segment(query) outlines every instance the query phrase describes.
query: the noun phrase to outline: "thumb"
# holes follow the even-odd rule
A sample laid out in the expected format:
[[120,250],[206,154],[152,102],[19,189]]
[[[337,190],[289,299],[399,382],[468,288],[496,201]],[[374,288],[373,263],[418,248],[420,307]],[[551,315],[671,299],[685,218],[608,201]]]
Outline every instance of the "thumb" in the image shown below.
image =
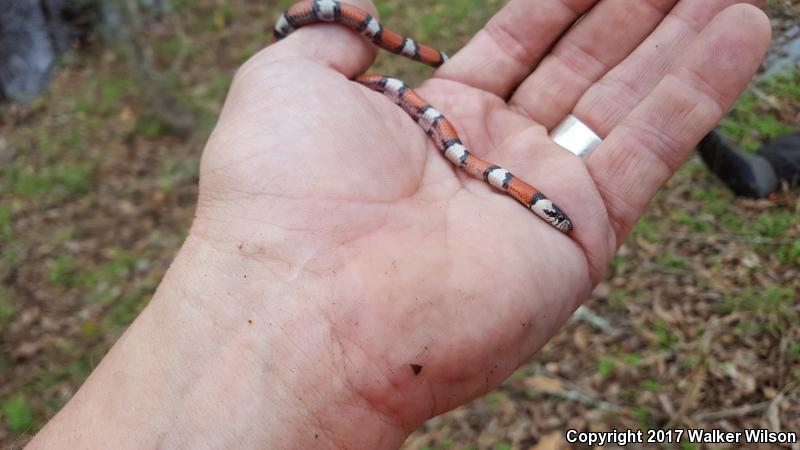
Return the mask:
[[357,26],[368,21],[371,15],[373,21],[377,21],[377,11],[371,0],[348,0],[347,4],[332,0],[304,0],[292,6],[276,20],[276,37],[284,38],[257,55],[252,59],[298,57],[305,58],[327,66],[350,78],[366,71],[373,62],[377,52],[375,46],[364,37],[344,26],[332,23],[324,23],[320,18],[326,11],[330,11],[342,20]]

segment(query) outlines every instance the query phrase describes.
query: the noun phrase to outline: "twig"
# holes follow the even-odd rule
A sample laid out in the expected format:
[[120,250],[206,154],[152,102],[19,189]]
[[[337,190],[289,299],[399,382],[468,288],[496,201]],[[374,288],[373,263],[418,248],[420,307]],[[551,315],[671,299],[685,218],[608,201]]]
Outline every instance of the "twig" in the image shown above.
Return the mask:
[[783,392],[781,392],[770,402],[765,414],[765,418],[771,430],[772,431],[777,433],[781,432],[781,426],[779,412],[779,407],[784,398]]
[[597,329],[608,334],[616,334],[618,330],[609,323],[609,321],[584,305],[582,305],[572,314],[572,320],[580,322],[584,322]]
[[662,393],[658,395],[658,399],[660,403],[662,408],[667,416],[671,417],[675,415],[675,410],[673,405],[669,398],[666,394]]
[[759,88],[752,83],[748,87],[748,89],[757,99],[771,108],[778,113],[783,112],[784,108],[773,98],[772,98]]
[[[785,398],[787,393],[791,396],[798,383],[790,383],[782,389],[776,397],[772,400],[722,410],[704,413],[699,413],[692,416],[692,419],[698,422],[707,421],[711,421],[748,416],[755,413],[772,408],[776,409],[773,414],[777,413],[777,405]],[[767,416],[768,420],[773,420],[769,417]],[[769,416],[770,410],[766,413]],[[779,429],[775,429],[774,431],[779,431]]]
[[590,394],[566,381],[543,370],[542,371],[542,377],[553,380],[561,387],[558,389],[537,388],[537,390],[542,393],[548,395],[570,401],[576,402],[608,412],[625,416],[632,419],[635,416],[629,408],[615,404],[599,398],[595,395]]
[[714,421],[723,419],[743,417],[756,413],[768,408],[771,402],[761,402],[753,404],[740,406],[738,407],[703,413],[696,414],[691,417],[693,421],[697,422]]
[[589,396],[585,393],[573,390],[565,390],[562,392],[550,392],[550,394],[561,397],[565,399],[578,402],[589,406],[596,407],[604,411],[619,414],[631,415],[627,409],[615,404]]

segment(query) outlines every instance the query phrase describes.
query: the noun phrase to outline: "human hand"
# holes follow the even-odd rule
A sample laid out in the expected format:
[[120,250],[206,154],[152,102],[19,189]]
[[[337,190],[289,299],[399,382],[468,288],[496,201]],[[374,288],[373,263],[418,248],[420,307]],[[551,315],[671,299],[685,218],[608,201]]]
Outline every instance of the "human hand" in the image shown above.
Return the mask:
[[[556,332],[601,278],[612,257],[658,188],[669,178],[694,144],[718,122],[758,68],[769,41],[769,22],[759,10],[732,0],[605,0],[575,26],[564,33],[596,0],[512,0],[473,40],[417,90],[452,121],[472,153],[507,168],[543,191],[571,217],[576,227],[570,235],[560,233],[504,195],[454,169],[435,148],[418,125],[384,97],[348,80],[370,66],[376,50],[360,37],[333,24],[304,28],[251,59],[238,73],[218,125],[203,155],[198,210],[189,239],[155,299],[139,321],[165,331],[188,313],[180,339],[165,332],[159,343],[181,342],[166,353],[204,381],[196,395],[241,409],[206,410],[198,423],[280,423],[298,432],[310,428],[329,443],[344,447],[395,446],[426,419],[464,403],[498,385]],[[546,133],[571,111],[606,139],[588,161],[583,161],[551,142]],[[236,436],[308,447],[293,437],[249,430],[242,424]],[[372,12],[371,3],[352,2]],[[235,376],[235,388],[223,382]]]
[[[546,2],[512,1],[465,47],[417,91],[452,120],[473,154],[503,166],[543,190],[572,217],[577,227],[569,237],[554,231],[504,195],[454,169],[439,153],[416,123],[383,97],[347,80],[369,67],[375,50],[363,39],[335,26],[305,28],[254,58],[240,71],[218,129],[204,156],[195,237],[235,251],[239,242],[267,249],[261,256],[280,261],[301,277],[330,324],[348,323],[335,328],[373,369],[344,375],[372,402],[385,403],[384,383],[373,386],[363,380],[382,379],[403,397],[402,403],[387,407],[410,423],[456,406],[498,384],[558,329],[601,277],[613,255],[657,189],[669,178],[695,143],[719,121],[758,67],[769,40],[769,23],[758,9],[732,1],[604,1],[558,41],[565,28],[594,1]],[[551,142],[546,132],[572,111],[606,140],[586,163]],[[407,367],[411,363],[423,366],[422,383]]]

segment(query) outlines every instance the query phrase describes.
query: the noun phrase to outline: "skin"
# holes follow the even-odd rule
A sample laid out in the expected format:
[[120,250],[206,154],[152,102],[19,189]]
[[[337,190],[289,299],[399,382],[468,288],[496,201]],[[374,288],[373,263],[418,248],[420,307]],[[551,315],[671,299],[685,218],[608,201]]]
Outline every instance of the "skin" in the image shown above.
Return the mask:
[[[756,7],[728,0],[639,1],[603,0],[512,0],[470,43],[417,91],[452,120],[469,149],[537,186],[566,211],[577,225],[570,235],[560,233],[505,196],[453,169],[419,128],[384,97],[348,80],[368,67],[377,50],[350,31],[328,25],[306,27],[250,59],[237,74],[218,125],[203,153],[197,214],[187,240],[151,302],[64,409],[29,444],[33,448],[396,448],[426,419],[459,406],[497,386],[558,330],[601,278],[612,257],[658,188],[670,177],[696,142],[722,117],[757,69],[770,39],[769,21]],[[549,141],[546,131],[572,110],[606,139],[587,162],[582,161]],[[565,33],[573,20],[594,6],[586,18]],[[353,2],[375,14],[371,3]]]

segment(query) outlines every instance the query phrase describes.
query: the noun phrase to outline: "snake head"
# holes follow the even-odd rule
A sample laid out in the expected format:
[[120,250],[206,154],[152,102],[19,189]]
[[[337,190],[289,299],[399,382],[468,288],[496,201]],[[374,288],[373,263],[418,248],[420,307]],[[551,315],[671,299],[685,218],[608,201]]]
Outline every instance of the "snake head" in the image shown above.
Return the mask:
[[558,213],[554,216],[550,222],[554,227],[563,232],[569,232],[573,230],[573,225],[571,219],[565,214],[558,209]]
[[573,224],[570,218],[557,206],[543,195],[539,194],[530,208],[535,213],[557,229],[563,232],[570,232],[573,228]]

